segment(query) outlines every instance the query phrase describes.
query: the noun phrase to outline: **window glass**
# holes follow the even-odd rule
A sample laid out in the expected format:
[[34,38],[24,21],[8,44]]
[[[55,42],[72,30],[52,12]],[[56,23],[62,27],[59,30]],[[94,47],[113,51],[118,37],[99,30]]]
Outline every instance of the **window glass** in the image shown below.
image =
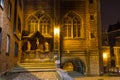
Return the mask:
[[28,29],[30,33],[38,31],[38,20],[33,16],[31,16],[29,21],[28,22]]
[[90,15],[90,20],[94,20],[94,15]]
[[2,42],[2,31],[0,29],[0,52],[1,54]]
[[65,17],[63,21],[64,25],[63,28],[64,26],[64,37],[67,38],[76,38],[81,37],[81,33],[80,28],[81,30],[80,26],[81,28],[81,21],[79,17],[79,16],[72,12],[70,13]]
[[16,29],[17,24],[16,26],[17,16],[17,0],[15,0],[15,4],[14,11],[14,33],[16,33],[16,32],[17,27]]
[[15,42],[14,51],[14,56],[17,57],[18,55],[18,43]]
[[18,19],[18,30],[21,34],[21,21],[19,16]]
[[92,4],[93,2],[93,0],[89,0],[89,3]]
[[22,0],[19,0],[19,5],[22,10]]
[[11,16],[11,8],[12,10],[11,6],[12,8],[11,3],[9,0],[8,5],[8,17],[10,20]]
[[42,16],[44,17],[41,17],[40,22],[40,29],[39,27],[40,32],[44,35],[46,35],[50,34],[50,30],[51,26],[50,25],[50,18],[46,16]]
[[6,50],[6,54],[9,55],[10,49],[10,37],[11,36],[7,35],[7,41]]
[[4,0],[0,0],[0,5],[3,9],[4,5]]

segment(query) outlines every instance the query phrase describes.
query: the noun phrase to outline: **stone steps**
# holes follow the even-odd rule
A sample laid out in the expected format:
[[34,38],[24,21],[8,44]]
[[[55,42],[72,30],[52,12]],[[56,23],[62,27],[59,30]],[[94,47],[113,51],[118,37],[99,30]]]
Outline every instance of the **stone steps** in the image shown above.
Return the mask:
[[15,67],[10,70],[10,72],[28,72],[41,71],[46,71],[44,72],[49,71],[56,71],[56,68],[55,63],[51,62],[46,62],[42,63],[44,62],[35,63],[31,62],[32,63],[20,63],[15,66]]

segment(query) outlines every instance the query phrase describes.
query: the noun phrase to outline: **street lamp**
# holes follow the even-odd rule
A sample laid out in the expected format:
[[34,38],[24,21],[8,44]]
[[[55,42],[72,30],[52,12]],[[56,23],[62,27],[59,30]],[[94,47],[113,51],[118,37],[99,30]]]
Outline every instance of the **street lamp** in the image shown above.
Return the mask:
[[103,53],[103,58],[104,66],[107,66],[108,64],[108,53],[104,52]]
[[59,68],[60,66],[60,30],[58,26],[55,26],[54,31],[54,46],[55,58],[56,67]]
[[109,65],[108,62],[108,56],[109,58],[108,52],[103,52],[103,61],[104,71],[105,73],[108,72]]
[[54,28],[54,35],[59,36],[60,29],[57,27],[58,28]]
[[54,30],[54,50],[59,50],[60,46],[59,48],[60,41],[59,38],[60,40],[60,31],[59,27],[55,27]]

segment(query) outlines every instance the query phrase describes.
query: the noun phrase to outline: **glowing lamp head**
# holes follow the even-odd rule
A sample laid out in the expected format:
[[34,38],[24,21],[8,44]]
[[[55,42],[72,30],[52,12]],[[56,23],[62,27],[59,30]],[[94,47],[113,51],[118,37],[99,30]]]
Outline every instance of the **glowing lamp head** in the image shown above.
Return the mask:
[[54,34],[57,35],[59,35],[60,29],[59,28],[55,28],[54,30]]

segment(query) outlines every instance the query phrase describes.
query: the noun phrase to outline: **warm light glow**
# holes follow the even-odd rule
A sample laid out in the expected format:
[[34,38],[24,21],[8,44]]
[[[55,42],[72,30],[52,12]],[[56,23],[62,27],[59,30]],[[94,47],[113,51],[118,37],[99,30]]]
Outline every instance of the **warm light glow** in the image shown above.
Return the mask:
[[103,57],[105,60],[108,56],[107,55],[107,53],[103,53]]
[[55,28],[54,30],[54,34],[57,35],[59,35],[60,29],[59,28]]

